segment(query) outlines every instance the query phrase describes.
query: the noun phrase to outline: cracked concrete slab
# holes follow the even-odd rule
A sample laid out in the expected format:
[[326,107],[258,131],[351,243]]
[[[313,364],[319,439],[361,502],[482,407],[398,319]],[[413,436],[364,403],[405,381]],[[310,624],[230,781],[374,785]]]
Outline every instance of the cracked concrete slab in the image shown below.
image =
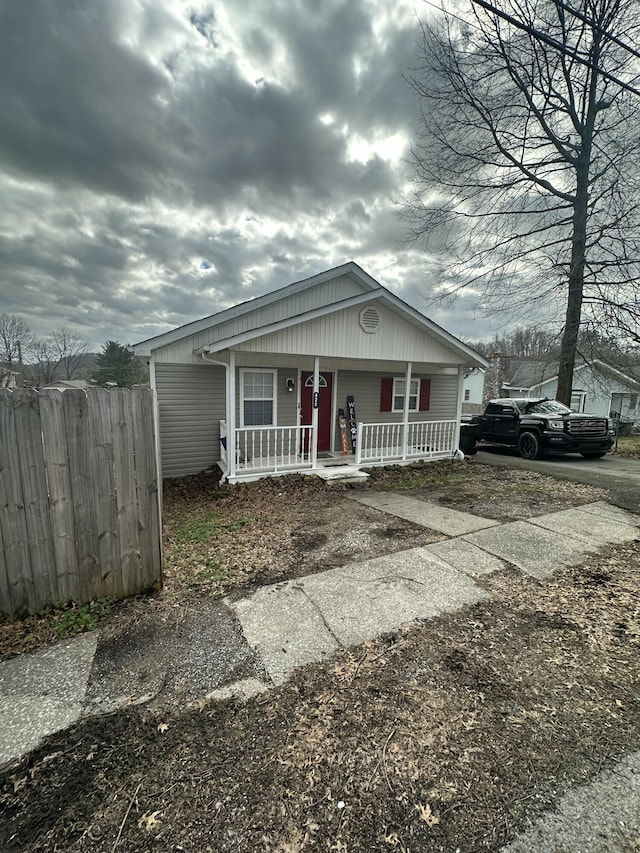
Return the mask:
[[610,543],[621,543],[632,540],[638,537],[640,531],[632,521],[632,515],[624,523],[619,515],[616,519],[605,514],[601,516],[581,508],[573,508],[566,510],[547,514],[529,519],[529,523],[542,527],[548,530],[583,540],[593,548]]
[[457,536],[482,529],[499,526],[500,522],[442,506],[438,504],[409,497],[395,493],[375,492],[370,492],[366,494],[352,496],[354,500],[376,509],[383,511],[427,528],[435,530],[450,536]]
[[444,560],[452,566],[472,576],[479,576],[504,569],[505,565],[502,560],[473,543],[460,538],[455,538],[426,546],[427,550]]
[[583,540],[549,530],[525,521],[519,521],[505,524],[497,528],[468,534],[463,539],[504,560],[508,561],[528,574],[541,579],[547,577],[552,571],[579,561],[590,550],[594,550]]
[[248,642],[260,656],[274,683],[282,683],[298,667],[323,658],[338,648],[361,643],[416,619],[429,618],[488,596],[469,578],[424,548],[417,548],[331,570],[262,589],[249,598],[236,602],[234,606]]
[[600,518],[605,518],[622,523],[638,527],[640,526],[640,514],[633,513],[620,507],[610,504],[605,501],[598,501],[580,506],[580,510],[594,514]]
[[279,684],[285,681],[296,667],[320,660],[337,649],[339,644],[326,625],[317,607],[293,581],[261,588],[249,598],[230,603],[236,613],[247,641],[261,659],[273,682]]
[[0,729],[0,766],[19,757],[37,746],[44,737],[67,727],[80,717],[97,641],[96,634],[85,634],[31,654],[18,657],[0,664],[0,718],[2,722]]

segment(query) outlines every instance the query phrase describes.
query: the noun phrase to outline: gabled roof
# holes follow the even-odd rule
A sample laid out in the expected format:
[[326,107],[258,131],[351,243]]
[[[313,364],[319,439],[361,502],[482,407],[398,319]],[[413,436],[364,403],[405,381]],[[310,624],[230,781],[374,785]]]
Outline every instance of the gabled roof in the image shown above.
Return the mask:
[[503,384],[512,389],[528,390],[535,387],[556,377],[558,372],[558,365],[557,361],[545,359],[535,359],[528,357],[508,357],[508,363],[507,374]]
[[331,279],[343,275],[348,275],[359,283],[364,291],[371,291],[381,287],[376,281],[353,261],[291,284],[266,294],[250,299],[217,313],[189,323],[157,336],[139,342],[133,345],[136,355],[150,355],[152,351],[228,321],[286,298],[303,290],[311,288]]
[[84,379],[74,379],[70,380],[64,379],[55,380],[41,387],[41,390],[50,389],[54,389],[65,390],[69,389],[82,390],[86,389],[90,384],[88,380]]
[[297,315],[293,315],[272,323],[256,327],[200,348],[198,352],[217,352],[252,339],[357,305],[374,300],[382,300],[397,313],[401,314],[411,323],[428,332],[446,346],[468,358],[471,363],[485,368],[489,364],[481,355],[386,289],[352,260],[345,264],[232,307],[226,310],[182,326],[163,334],[134,344],[135,355],[149,356],[153,351],[205,330],[212,329],[227,321],[252,312],[338,277],[347,275],[361,287],[362,293]]

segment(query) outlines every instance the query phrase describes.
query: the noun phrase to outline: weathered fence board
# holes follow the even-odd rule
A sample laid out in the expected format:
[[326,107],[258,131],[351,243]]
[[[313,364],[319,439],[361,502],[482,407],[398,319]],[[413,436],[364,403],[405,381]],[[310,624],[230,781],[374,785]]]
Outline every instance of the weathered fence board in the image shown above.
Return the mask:
[[161,573],[161,540],[160,527],[161,523],[160,512],[154,512],[152,508],[161,506],[159,489],[161,485],[158,468],[155,444],[144,437],[154,433],[154,396],[150,393],[139,396],[138,404],[133,407],[133,428],[136,475],[138,484],[139,532],[141,553],[147,555],[147,559],[142,561],[141,569],[142,575],[141,580],[144,588],[151,588]]
[[47,449],[46,469],[52,530],[52,535],[58,584],[58,594],[60,602],[74,600],[74,594],[79,588],[79,572],[75,536],[73,506],[63,396],[62,391],[51,389],[40,393],[41,422],[44,445]]
[[104,587],[108,594],[115,594],[123,588],[123,573],[120,561],[120,541],[117,510],[116,487],[114,473],[114,446],[111,422],[110,392],[101,388],[91,390],[90,432],[93,450],[90,463],[94,494],[95,524],[98,546],[98,562]]
[[29,389],[0,390],[0,614],[10,617],[36,611],[49,604],[71,601],[84,602],[106,595],[125,596],[161,586],[160,517],[154,429],[154,397],[149,388],[103,390],[99,389],[36,392]]
[[58,599],[57,578],[48,568],[54,563],[54,557],[45,464],[43,449],[38,392],[32,389],[21,388],[13,391],[14,412],[16,431],[18,442],[19,471],[22,484],[24,505],[35,600],[54,601]]
[[97,561],[98,553],[98,537],[94,521],[94,494],[91,476],[91,456],[90,425],[88,409],[88,398],[84,391],[75,389],[63,392],[73,511],[74,515],[74,529],[79,571],[79,585],[78,592],[82,601],[89,601],[100,596],[100,569]]
[[114,446],[114,466],[118,516],[120,523],[120,556],[124,583],[130,585],[129,593],[141,589],[140,551],[138,541],[138,522],[135,510],[136,504],[135,461],[133,447],[131,399],[129,393],[124,389],[115,389],[110,392],[111,408],[111,424]]
[[35,598],[33,587],[24,502],[19,473],[18,452],[13,403],[13,392],[6,389],[0,389],[0,525],[2,532],[5,560],[10,596],[10,607],[12,611],[35,608]]

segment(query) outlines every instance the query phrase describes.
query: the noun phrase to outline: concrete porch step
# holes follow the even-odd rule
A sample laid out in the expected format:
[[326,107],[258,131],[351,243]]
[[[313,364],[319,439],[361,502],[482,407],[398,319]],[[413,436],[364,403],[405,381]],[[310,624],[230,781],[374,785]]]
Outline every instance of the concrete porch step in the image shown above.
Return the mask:
[[315,475],[326,481],[339,481],[347,483],[363,482],[370,476],[356,466],[345,463],[339,463],[325,465],[313,471],[309,471],[303,472],[309,475]]

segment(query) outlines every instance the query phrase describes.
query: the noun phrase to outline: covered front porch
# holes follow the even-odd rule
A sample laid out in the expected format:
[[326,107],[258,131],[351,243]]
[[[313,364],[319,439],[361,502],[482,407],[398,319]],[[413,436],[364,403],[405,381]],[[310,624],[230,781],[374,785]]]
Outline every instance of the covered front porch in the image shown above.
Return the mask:
[[235,465],[226,421],[220,421],[221,460],[219,464],[223,472],[223,479],[231,482],[246,481],[265,476],[299,472],[303,473],[343,465],[360,468],[388,464],[400,464],[415,461],[451,458],[458,445],[458,423],[454,420],[401,423],[358,423],[355,452],[333,451],[318,452],[314,439],[317,434],[312,425],[296,427],[262,427],[240,428],[235,430]]
[[[219,422],[220,465],[224,481],[235,483],[291,473],[314,473],[325,478],[348,476],[366,467],[451,458],[458,447],[462,374],[458,367],[428,364],[352,361],[324,357],[288,359],[260,358],[231,350],[228,354],[226,417]],[[257,416],[276,421],[276,409],[281,421],[286,417],[287,423],[246,423]],[[446,389],[446,402],[438,400],[439,389]],[[374,418],[372,409],[389,408]],[[419,409],[423,404],[433,409],[421,415]],[[357,417],[359,405],[366,417]],[[388,406],[380,397],[389,394]]]

